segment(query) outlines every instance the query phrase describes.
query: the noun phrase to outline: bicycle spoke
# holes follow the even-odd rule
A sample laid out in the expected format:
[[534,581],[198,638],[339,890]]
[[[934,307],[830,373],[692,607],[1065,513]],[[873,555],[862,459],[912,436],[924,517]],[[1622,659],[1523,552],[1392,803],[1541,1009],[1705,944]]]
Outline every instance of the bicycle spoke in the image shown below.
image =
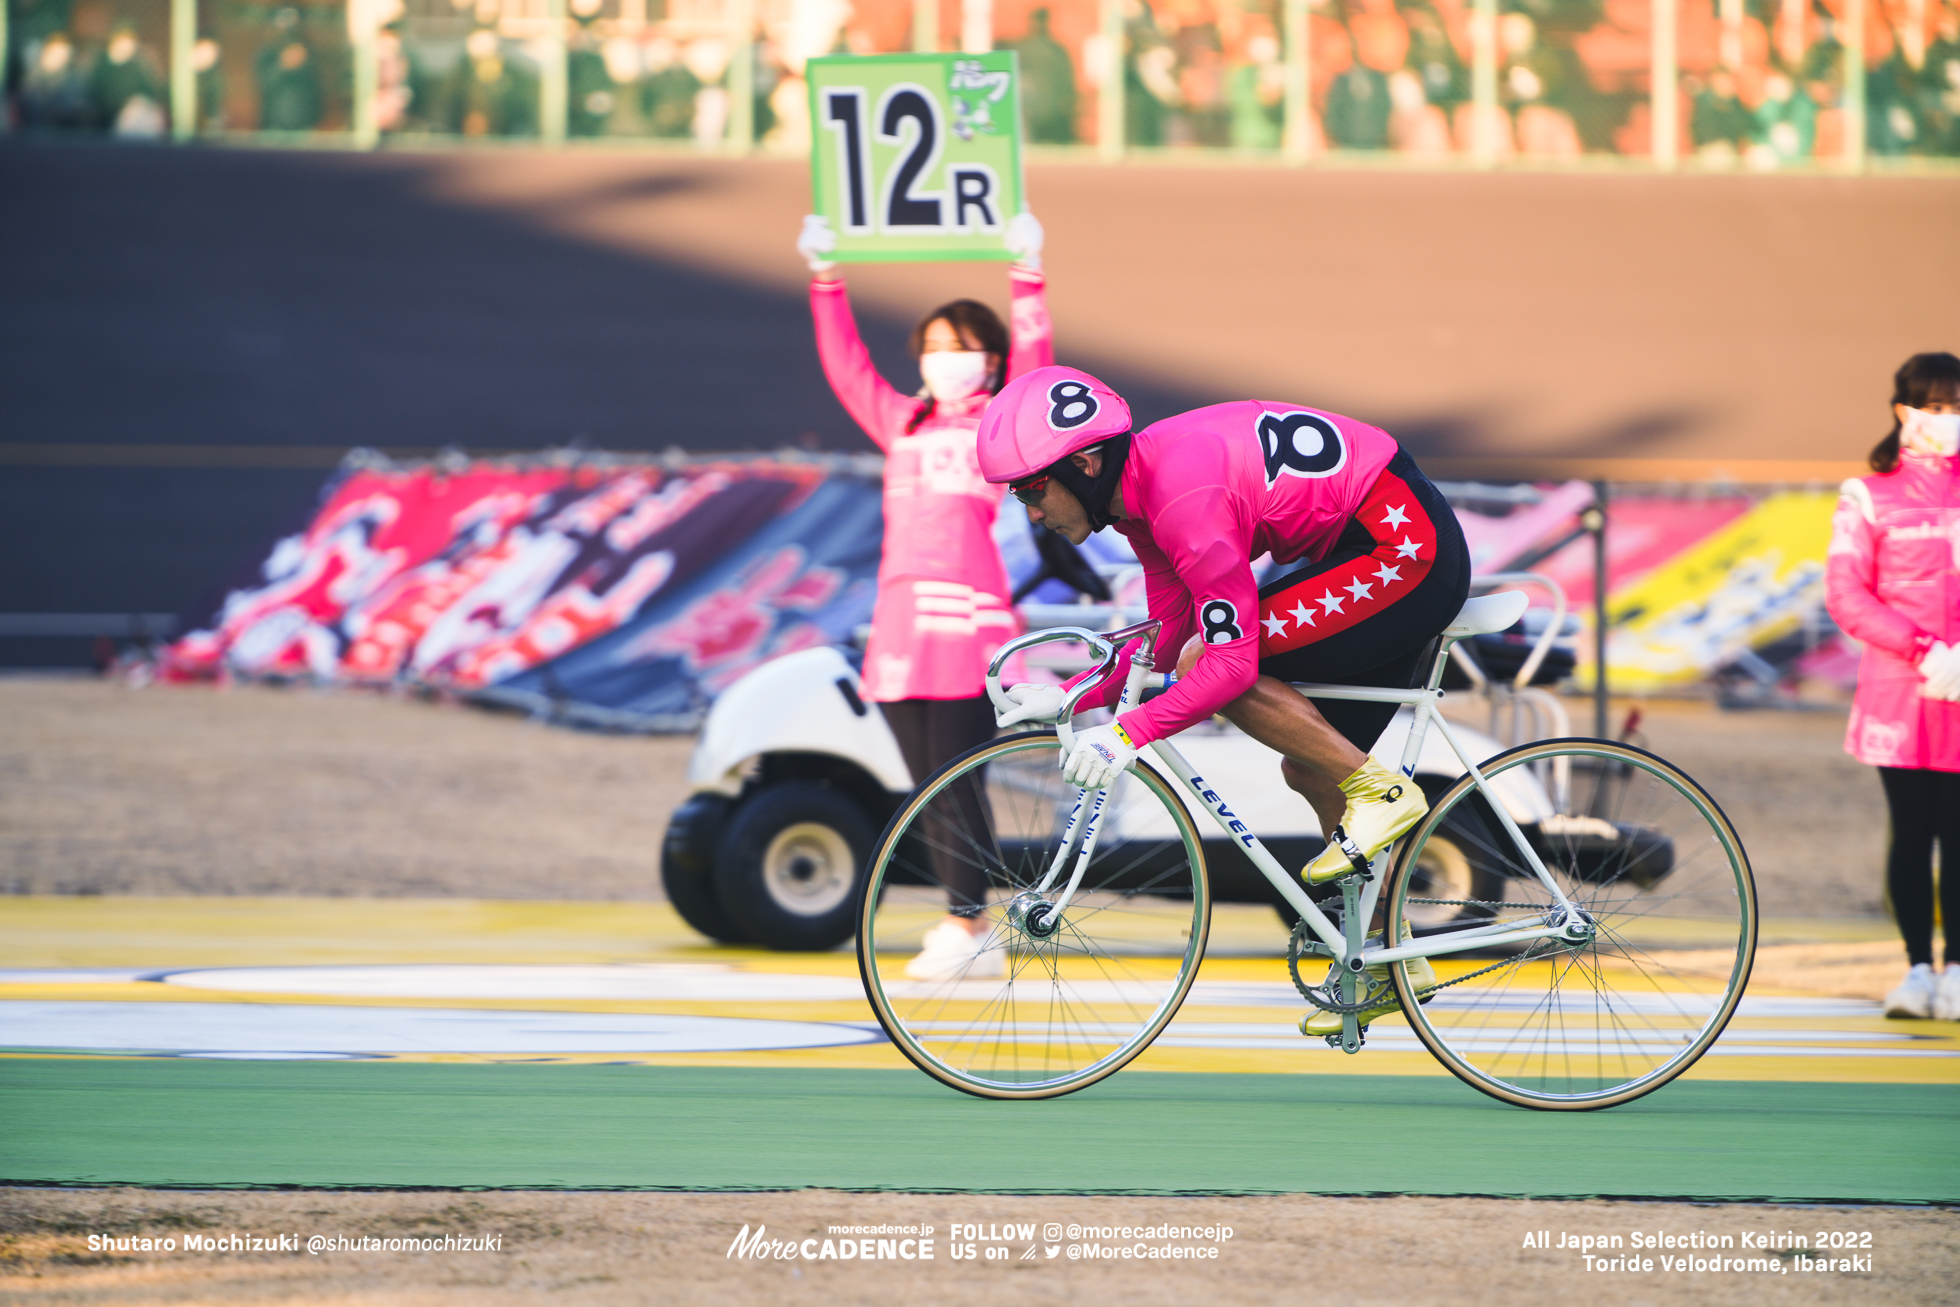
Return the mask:
[[[1053,863],[1079,792],[1061,781],[1056,738],[1043,734],[996,741],[946,766],[909,799],[881,840],[863,902],[859,936],[860,966],[881,1025],[910,1060],[940,1080],[969,1092],[996,1097],[1048,1096],[1081,1087],[1115,1071],[1142,1050],[1177,1010],[1201,957],[1210,916],[1199,839],[1182,805],[1163,779],[1142,765],[1118,782],[1105,798],[1095,852],[1066,908],[1034,934],[1025,913],[1054,904],[1067,884],[1084,834],[1080,829],[1049,893],[1033,893]],[[978,956],[953,976],[926,982],[905,975],[950,874],[971,874],[976,867],[986,875],[988,924]],[[1168,829],[1170,837],[1133,838],[1126,831]]]
[[[1604,741],[1549,741],[1514,749],[1482,765],[1488,778],[1534,776],[1555,758],[1570,759],[1571,805],[1543,820],[1536,810],[1518,815],[1555,884],[1591,924],[1588,938],[1543,940],[1509,961],[1442,984],[1426,1006],[1405,1002],[1408,1020],[1424,1044],[1467,1083],[1506,1101],[1532,1107],[1585,1108],[1621,1103],[1668,1082],[1709,1049],[1733,1012],[1754,946],[1754,892],[1745,854],[1710,799],[1674,768],[1638,750]],[[1504,835],[1475,785],[1465,779],[1438,800],[1398,862],[1386,898],[1391,930],[1406,920],[1418,846],[1447,826],[1449,840],[1510,879],[1537,881],[1521,851]],[[1396,968],[1399,984],[1407,991],[1406,969]],[[1558,921],[1548,907],[1537,919]]]

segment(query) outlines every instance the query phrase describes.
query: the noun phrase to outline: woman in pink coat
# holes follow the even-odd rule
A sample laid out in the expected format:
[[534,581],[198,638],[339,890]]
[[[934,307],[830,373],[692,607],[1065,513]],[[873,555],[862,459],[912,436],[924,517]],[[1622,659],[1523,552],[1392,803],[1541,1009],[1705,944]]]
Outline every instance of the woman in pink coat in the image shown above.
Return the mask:
[[[1869,456],[1876,475],[1846,480],[1835,513],[1827,576],[1828,608],[1840,627],[1865,645],[1846,742],[1847,752],[1878,768],[1891,816],[1888,887],[1911,967],[1904,981],[1885,999],[1887,1016],[1960,1020],[1960,456],[1960,359],[1949,353],[1924,353],[1911,357],[1896,373],[1892,431]],[[1946,964],[1943,976],[1933,972],[1932,844],[1939,839],[1944,873],[1940,889]]]
[[[811,303],[818,351],[825,374],[840,402],[885,454],[883,551],[863,677],[866,698],[879,703],[916,781],[994,734],[994,710],[984,690],[985,668],[996,649],[1019,631],[1005,568],[992,534],[1004,490],[986,482],[978,467],[975,442],[980,416],[995,393],[1013,376],[1052,363],[1052,333],[1040,267],[1041,227],[1025,213],[1009,223],[1012,335],[987,305],[962,298],[927,313],[910,335],[924,383],[916,393],[902,393],[877,373],[855,325],[843,282],[827,258],[835,239],[822,218],[807,218],[797,247],[812,267]],[[1003,951],[985,949],[987,872],[975,859],[961,857],[950,835],[934,851],[935,873],[949,894],[950,915],[926,934],[922,952],[907,968],[916,979],[1004,975]],[[971,809],[961,829],[987,829],[977,795],[967,793],[949,800]]]

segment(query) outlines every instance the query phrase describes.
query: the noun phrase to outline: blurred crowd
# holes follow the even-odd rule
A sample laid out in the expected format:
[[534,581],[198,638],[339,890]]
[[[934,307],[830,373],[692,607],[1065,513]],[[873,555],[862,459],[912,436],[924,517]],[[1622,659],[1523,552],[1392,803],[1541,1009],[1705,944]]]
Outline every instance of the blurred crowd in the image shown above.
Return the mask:
[[[1569,160],[1588,153],[1648,154],[1652,140],[1652,0],[1504,0],[1491,33],[1497,104],[1482,116],[1473,104],[1472,76],[1480,19],[1464,0],[1322,0],[1308,5],[1309,149],[1388,151],[1434,157],[1469,153]],[[1677,19],[1679,153],[1764,166],[1844,153],[1844,0],[1682,0]],[[1125,0],[1124,101],[1127,145],[1271,149],[1281,144],[1284,82],[1279,6],[1257,0]],[[1868,150],[1879,155],[1960,155],[1960,4],[1953,0],[1868,0],[1864,35]],[[1094,72],[1096,37],[1083,41]]]
[[[1306,149],[1570,159],[1589,153],[1645,155],[1651,147],[1652,0],[1503,0],[1488,32],[1467,0],[1308,0]],[[910,50],[917,17],[913,0],[756,0],[749,40],[731,24],[734,0],[569,0],[563,44],[568,136],[689,139],[711,148],[744,129],[761,145],[791,153],[807,148],[809,126],[803,62],[816,55]],[[1019,51],[1027,138],[1040,144],[1096,144],[1101,94],[1120,85],[1125,147],[1273,151],[1283,146],[1286,73],[1282,0],[1121,0],[1120,42],[1105,35],[1100,0],[995,0],[990,11],[994,46]],[[1760,167],[1845,153],[1845,0],[1680,0],[1677,21],[1679,154]],[[537,135],[546,61],[557,56],[539,0],[356,0],[374,21],[378,79],[374,114],[382,131],[497,136]],[[7,87],[20,125],[143,136],[166,131],[169,0],[10,0]],[[352,51],[347,0],[278,4],[205,0],[194,50],[198,128],[290,132],[346,129],[350,115]],[[1865,0],[1866,150],[1877,155],[1960,155],[1960,0]],[[1472,70],[1483,41],[1492,52],[1497,100],[1484,112],[1473,101]],[[959,44],[962,0],[941,3],[942,47]]]
[[[7,91],[15,123],[25,128],[90,131],[129,137],[158,137],[169,129],[168,48],[170,17],[168,0],[105,3],[101,0],[10,0]],[[228,127],[285,132],[307,132],[344,126],[351,69],[344,4],[229,5],[214,28],[199,35],[190,49],[198,130]]]

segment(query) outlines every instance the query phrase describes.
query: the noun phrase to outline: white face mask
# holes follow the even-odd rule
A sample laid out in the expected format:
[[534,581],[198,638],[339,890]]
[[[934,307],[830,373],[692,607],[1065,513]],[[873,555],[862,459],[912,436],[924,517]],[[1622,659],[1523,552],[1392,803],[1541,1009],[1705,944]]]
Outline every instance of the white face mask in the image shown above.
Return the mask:
[[1960,413],[1935,414],[1908,407],[1901,435],[1903,447],[1911,452],[1946,457],[1954,456],[1960,449]]
[[987,389],[991,376],[990,356],[985,351],[934,351],[923,354],[919,361],[921,373],[927,389],[936,401],[951,403],[968,399]]

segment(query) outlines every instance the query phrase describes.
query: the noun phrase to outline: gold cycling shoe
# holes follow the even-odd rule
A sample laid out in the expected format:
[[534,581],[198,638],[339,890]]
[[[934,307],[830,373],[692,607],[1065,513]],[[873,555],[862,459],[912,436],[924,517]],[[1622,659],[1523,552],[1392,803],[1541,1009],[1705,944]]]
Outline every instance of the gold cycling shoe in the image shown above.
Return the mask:
[[[1388,977],[1389,962],[1368,966],[1365,970],[1371,982],[1389,986],[1382,998],[1359,1014],[1359,1024],[1364,1029],[1374,1020],[1399,1010],[1401,1005]],[[1302,1020],[1299,1027],[1303,1036],[1339,1036],[1342,1031],[1342,1016],[1338,1013],[1316,1008]],[[1417,989],[1419,1001],[1423,1001],[1437,986],[1437,978],[1428,958],[1415,958],[1408,962],[1409,977]],[[1330,970],[1329,984],[1336,983],[1338,970],[1338,966]],[[1372,941],[1381,938],[1378,932],[1368,938]],[[1403,937],[1405,942],[1411,937],[1405,929]]]
[[1340,878],[1356,870],[1343,843],[1354,846],[1363,861],[1369,861],[1412,828],[1428,813],[1428,804],[1420,787],[1413,780],[1388,769],[1372,757],[1339,785],[1349,802],[1328,846],[1300,874],[1309,885],[1320,885]]

